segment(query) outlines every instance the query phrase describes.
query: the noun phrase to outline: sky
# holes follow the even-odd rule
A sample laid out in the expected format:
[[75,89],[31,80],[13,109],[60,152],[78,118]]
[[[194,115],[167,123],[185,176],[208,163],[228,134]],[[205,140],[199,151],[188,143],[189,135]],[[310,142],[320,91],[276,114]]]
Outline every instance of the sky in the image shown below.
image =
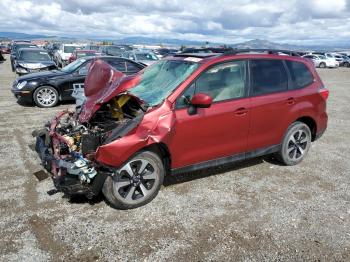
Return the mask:
[[116,39],[131,36],[143,36],[161,38],[172,38],[223,43],[236,43],[258,38],[282,43],[305,44],[350,43],[350,0],[206,0],[87,0],[0,0],[0,31],[5,31],[75,37],[82,38],[97,38]]

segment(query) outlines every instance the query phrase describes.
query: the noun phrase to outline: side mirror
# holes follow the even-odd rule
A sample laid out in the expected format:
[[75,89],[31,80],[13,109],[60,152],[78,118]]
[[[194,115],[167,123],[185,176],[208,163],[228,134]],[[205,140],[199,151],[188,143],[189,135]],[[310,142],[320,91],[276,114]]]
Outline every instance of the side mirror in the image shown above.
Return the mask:
[[194,95],[191,100],[191,105],[198,108],[207,108],[211,106],[212,102],[212,98],[208,95],[204,93],[198,93]]
[[212,103],[212,99],[209,95],[202,93],[196,93],[192,98],[190,102],[190,105],[188,109],[188,113],[189,115],[193,115],[197,113],[197,108],[206,108],[210,107]]

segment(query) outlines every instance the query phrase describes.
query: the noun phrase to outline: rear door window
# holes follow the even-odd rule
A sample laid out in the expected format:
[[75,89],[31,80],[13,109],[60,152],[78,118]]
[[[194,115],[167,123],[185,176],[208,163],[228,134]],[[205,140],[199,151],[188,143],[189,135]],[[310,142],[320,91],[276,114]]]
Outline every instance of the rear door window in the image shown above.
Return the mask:
[[282,60],[270,60],[261,59],[257,60],[250,60],[251,92],[250,90],[251,96],[261,95],[285,91],[289,90],[288,89],[288,76],[284,65]]
[[290,86],[289,89],[299,89],[305,87],[309,85],[314,81],[314,77],[313,76],[309,70],[306,65],[300,62],[290,61],[286,61],[287,66],[291,76],[292,81]]

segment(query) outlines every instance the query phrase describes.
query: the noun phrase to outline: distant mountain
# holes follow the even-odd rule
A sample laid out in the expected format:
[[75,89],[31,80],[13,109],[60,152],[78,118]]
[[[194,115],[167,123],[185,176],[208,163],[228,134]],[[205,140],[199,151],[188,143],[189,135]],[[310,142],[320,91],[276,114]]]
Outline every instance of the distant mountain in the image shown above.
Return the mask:
[[[133,36],[131,37],[127,37],[119,39],[115,39],[111,40],[110,41],[121,44],[138,44],[153,45],[160,44],[179,45],[177,46],[185,45],[189,45],[193,46],[204,45],[205,43],[200,41],[184,40],[179,39],[161,38],[145,37],[137,36]],[[105,39],[99,39],[103,41]]]
[[[30,34],[14,32],[0,32],[0,38],[15,39],[28,39],[32,40],[36,39],[52,41],[67,41],[71,42],[78,41],[88,42],[93,41],[105,41],[112,42],[120,44],[133,44],[156,45],[161,44],[168,45],[172,45],[179,46],[184,45],[188,47],[191,46],[202,46],[208,44],[203,41],[187,40],[168,38],[145,37],[141,36],[134,36],[126,37],[118,39],[97,38],[87,39],[80,39],[72,37],[59,36],[55,36],[36,34]],[[301,50],[325,50],[350,49],[350,43],[344,43],[334,44],[330,43],[326,45],[296,45],[272,42],[267,40],[255,39],[241,43],[233,44],[226,44],[226,45],[234,48],[245,49],[251,48],[274,49]],[[210,43],[209,46],[221,46],[225,44],[219,43]]]
[[39,39],[46,38],[50,38],[53,36],[44,35],[34,34],[30,34],[14,32],[0,32],[0,38],[17,39]]
[[277,43],[259,39],[255,39],[249,41],[232,45],[229,45],[233,47],[233,48],[246,49],[279,49],[294,50],[298,50],[305,49],[305,47],[299,46],[298,45],[282,44]]

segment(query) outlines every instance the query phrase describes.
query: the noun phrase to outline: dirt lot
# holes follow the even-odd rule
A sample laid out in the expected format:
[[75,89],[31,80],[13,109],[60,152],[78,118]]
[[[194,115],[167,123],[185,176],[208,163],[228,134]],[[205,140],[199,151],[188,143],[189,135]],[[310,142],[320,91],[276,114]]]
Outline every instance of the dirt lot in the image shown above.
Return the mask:
[[53,188],[50,178],[39,183],[33,174],[38,168],[36,155],[29,147],[34,141],[30,134],[33,129],[38,128],[56,112],[71,106],[66,104],[51,110],[17,104],[9,89],[15,76],[11,71],[9,60],[0,65],[0,236],[0,261],[75,261],[79,260],[94,261],[142,260],[147,261],[221,261],[225,260],[246,261],[293,261],[297,260],[350,261],[350,91],[350,68],[331,70],[320,70],[320,75],[331,92],[328,107],[330,120],[327,132],[320,140],[313,144],[308,156],[302,164],[294,167],[280,166],[269,158],[257,159],[229,167],[181,176],[168,179],[156,199],[144,207],[128,211],[115,210],[106,205],[102,197],[92,202],[81,198],[70,200],[62,197],[61,193],[50,196],[47,192]]

